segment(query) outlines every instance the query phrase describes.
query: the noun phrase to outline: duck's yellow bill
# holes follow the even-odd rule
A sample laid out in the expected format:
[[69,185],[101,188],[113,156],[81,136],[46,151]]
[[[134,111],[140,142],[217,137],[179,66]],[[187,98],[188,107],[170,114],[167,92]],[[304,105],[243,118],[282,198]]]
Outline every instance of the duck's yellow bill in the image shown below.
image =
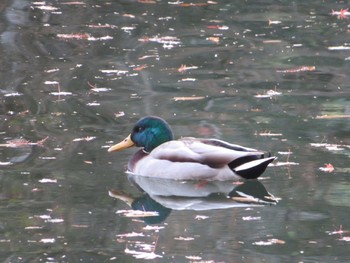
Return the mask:
[[121,150],[131,147],[135,145],[133,141],[131,139],[131,135],[129,135],[129,136],[119,143],[112,146],[108,149],[108,152],[120,151]]

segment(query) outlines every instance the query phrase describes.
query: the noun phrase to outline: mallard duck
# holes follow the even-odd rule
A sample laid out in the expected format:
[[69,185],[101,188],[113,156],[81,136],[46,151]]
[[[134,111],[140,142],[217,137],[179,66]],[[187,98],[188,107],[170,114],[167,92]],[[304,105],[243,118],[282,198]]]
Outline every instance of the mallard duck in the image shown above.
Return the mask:
[[216,139],[198,138],[186,137],[176,140],[168,123],[161,118],[153,116],[147,116],[139,120],[134,126],[130,135],[119,143],[110,147],[107,152],[112,152],[122,150],[134,146],[141,147],[130,160],[128,164],[128,172],[143,176],[171,179],[180,180],[221,180],[254,179],[260,176],[264,172],[266,168],[276,157],[264,157],[264,153],[251,148],[240,146]]

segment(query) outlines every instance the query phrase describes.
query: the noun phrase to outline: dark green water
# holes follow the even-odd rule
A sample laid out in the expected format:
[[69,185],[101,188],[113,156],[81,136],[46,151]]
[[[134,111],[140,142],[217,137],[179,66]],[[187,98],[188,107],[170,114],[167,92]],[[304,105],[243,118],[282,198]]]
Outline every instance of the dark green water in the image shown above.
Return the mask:
[[[80,1],[45,1],[5,0],[0,3],[0,118],[1,122],[0,139],[0,262],[328,262],[349,262],[350,142],[349,66],[350,61],[349,20],[330,13],[347,7],[346,3],[338,1],[198,1],[193,2],[84,0]],[[176,136],[212,137],[268,151],[277,156],[280,166],[269,167],[259,182],[267,191],[279,199],[276,205],[252,206],[228,201],[226,195],[239,186],[230,182],[223,185],[189,185],[187,190],[162,181],[160,190],[183,194],[175,198],[146,195],[130,182],[125,172],[127,163],[135,149],[113,154],[107,153],[108,146],[123,139],[137,120],[147,114],[159,115],[170,123]],[[128,204],[109,195],[123,190],[125,200],[144,208],[149,206],[159,210],[162,217],[149,221],[125,216],[122,210],[130,210]],[[334,168],[333,172],[321,171],[329,162]],[[158,190],[156,182],[150,182],[150,190]]]

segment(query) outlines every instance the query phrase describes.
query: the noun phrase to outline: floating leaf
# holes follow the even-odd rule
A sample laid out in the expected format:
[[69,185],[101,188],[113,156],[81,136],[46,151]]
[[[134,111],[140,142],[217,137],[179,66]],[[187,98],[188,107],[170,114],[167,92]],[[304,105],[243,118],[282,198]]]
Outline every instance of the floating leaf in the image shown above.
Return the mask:
[[182,64],[178,69],[177,71],[181,73],[182,72],[184,72],[188,70],[194,69],[198,69],[198,67],[196,66],[187,66]]
[[146,252],[140,251],[130,250],[126,248],[124,251],[127,254],[132,254],[133,256],[134,257],[138,259],[149,259],[162,258],[162,256],[160,255],[158,255],[153,252]]
[[334,170],[334,168],[332,164],[328,163],[327,164],[326,162],[325,167],[321,167],[318,169],[325,172],[332,173]]
[[285,244],[285,241],[277,239],[269,239],[266,241],[258,241],[253,243],[253,245],[262,246],[267,246],[277,244],[281,244],[279,245]]
[[149,211],[133,210],[119,210],[115,213],[120,214],[121,214],[126,217],[146,217],[157,216],[159,215],[158,212],[153,211]]
[[57,179],[52,179],[44,178],[42,179],[37,182],[44,183],[57,183]]
[[281,133],[273,133],[269,131],[264,131],[266,132],[261,132],[257,134],[260,136],[273,136],[271,137],[278,136],[283,136],[283,134]]
[[331,15],[336,16],[337,16],[338,19],[347,19],[348,17],[349,15],[350,17],[350,11],[349,13],[348,9],[340,9],[340,11],[336,11],[332,10]]
[[332,46],[328,47],[328,50],[349,50],[350,48],[350,46],[346,46],[342,45],[343,46]]
[[242,220],[247,221],[252,221],[261,220],[261,217],[257,217],[247,216],[246,217],[242,217]]
[[157,231],[161,229],[162,229],[166,228],[162,226],[152,226],[147,225],[147,226],[142,228],[145,230],[156,230]]
[[42,239],[38,242],[45,243],[54,243],[56,241],[55,238],[44,238]]
[[314,66],[300,66],[300,67],[288,69],[281,70],[277,70],[276,72],[283,73],[297,73],[302,72],[315,71],[316,67]]
[[278,162],[274,163],[270,163],[268,166],[276,167],[281,166],[288,166],[295,165],[299,165],[299,163],[293,162]]
[[194,96],[190,97],[174,97],[173,100],[178,101],[189,101],[200,100],[206,98],[203,96]]
[[192,237],[184,237],[181,236],[173,238],[176,240],[187,241],[191,241],[195,239]]
[[280,92],[278,92],[274,90],[269,90],[264,94],[258,94],[253,97],[260,98],[271,98],[275,96],[279,96],[283,94]]
[[316,119],[337,119],[350,118],[350,115],[324,115],[320,116],[316,116]]
[[116,235],[116,236],[121,237],[142,237],[145,235],[142,233],[130,232],[132,233],[128,233]]
[[197,220],[203,220],[209,218],[209,216],[200,215],[196,215],[195,218]]

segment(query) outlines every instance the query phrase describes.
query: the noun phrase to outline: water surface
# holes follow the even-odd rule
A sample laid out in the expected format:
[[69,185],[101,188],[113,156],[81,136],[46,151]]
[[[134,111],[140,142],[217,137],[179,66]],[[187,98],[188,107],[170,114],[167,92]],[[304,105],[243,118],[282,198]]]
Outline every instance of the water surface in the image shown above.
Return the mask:
[[[350,261],[348,212],[350,198],[349,163],[350,150],[349,123],[349,49],[347,12],[333,13],[347,7],[344,2],[321,1],[310,2],[300,1],[197,1],[193,2],[157,1],[40,1],[8,0],[1,3],[0,37],[1,121],[0,145],[1,183],[0,259],[6,262],[138,262],[137,256],[155,262],[346,262]],[[129,149],[121,153],[107,154],[108,146],[123,139],[137,120],[147,114],[159,115],[170,122],[176,136],[212,137],[268,151],[278,157],[279,166],[269,167],[259,182],[265,189],[279,200],[278,204],[252,205],[226,204],[226,194],[240,185],[230,182],[223,188],[218,185],[208,202],[202,185],[191,185],[191,189],[199,189],[204,196],[171,202],[167,199],[153,199],[129,181],[125,172],[127,162],[136,149]],[[127,216],[122,210],[131,210],[127,201],[138,199],[140,205],[161,205],[163,218],[152,221]],[[115,191],[122,191],[127,199],[122,201],[112,196]]]

